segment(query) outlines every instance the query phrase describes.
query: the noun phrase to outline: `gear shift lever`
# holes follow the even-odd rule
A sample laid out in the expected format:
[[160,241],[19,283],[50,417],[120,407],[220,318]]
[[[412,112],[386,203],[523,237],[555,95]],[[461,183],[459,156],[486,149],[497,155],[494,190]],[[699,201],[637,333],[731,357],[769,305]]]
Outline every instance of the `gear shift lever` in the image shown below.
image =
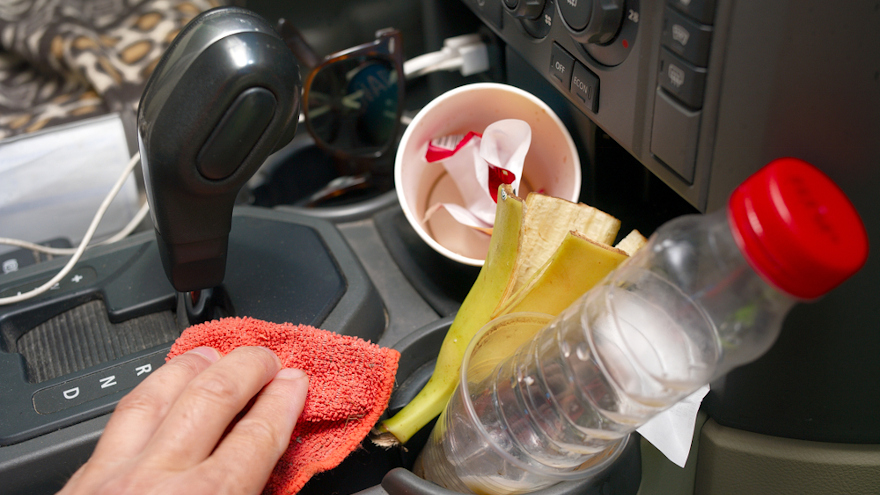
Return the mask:
[[163,56],[147,84],[141,99],[138,114],[138,140],[147,194],[163,266],[172,285],[180,292],[198,291],[219,285],[225,274],[227,248],[233,205],[240,189],[270,153],[286,145],[295,134],[300,105],[301,85],[298,66],[292,53],[267,21],[247,10],[231,6],[204,12],[192,20],[180,33]]

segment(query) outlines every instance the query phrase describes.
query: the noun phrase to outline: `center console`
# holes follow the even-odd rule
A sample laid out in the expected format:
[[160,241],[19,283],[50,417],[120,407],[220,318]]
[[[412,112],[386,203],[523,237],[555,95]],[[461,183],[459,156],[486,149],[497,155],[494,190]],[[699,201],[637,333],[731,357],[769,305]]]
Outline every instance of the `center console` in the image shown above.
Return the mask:
[[[148,231],[111,246],[90,250],[65,279],[41,297],[0,309],[0,446],[0,468],[6,493],[35,493],[56,491],[76,466],[86,460],[107,417],[121,397],[163,364],[172,343],[188,324],[186,310],[163,272],[154,233]],[[228,254],[230,268],[222,284],[213,291],[213,302],[219,315],[247,316],[274,322],[298,322],[378,342],[385,332],[387,321],[386,307],[358,258],[340,232],[328,221],[294,213],[242,206],[233,215]],[[35,265],[0,280],[0,294],[15,294],[39,285],[56,273],[63,260]]]

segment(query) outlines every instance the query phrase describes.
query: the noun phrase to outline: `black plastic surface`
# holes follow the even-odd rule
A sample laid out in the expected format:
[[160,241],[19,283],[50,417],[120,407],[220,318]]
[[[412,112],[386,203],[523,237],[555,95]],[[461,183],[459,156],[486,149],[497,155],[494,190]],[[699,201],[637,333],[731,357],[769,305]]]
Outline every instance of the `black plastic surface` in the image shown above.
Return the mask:
[[121,362],[58,384],[40,389],[32,395],[33,409],[41,415],[60,413],[75,406],[92,402],[115,393],[130,390],[138,384],[164,363],[167,349],[163,347],[145,354],[141,352],[139,357]]
[[[156,350],[155,348],[114,359],[39,383],[30,383],[27,376],[27,366],[22,355],[14,351],[24,333],[56,316],[72,310],[90,301],[103,299],[109,321],[122,321],[147,314],[174,309],[175,293],[158,268],[158,252],[150,236],[138,235],[111,248],[99,248],[85,255],[59,287],[31,300],[0,308],[0,332],[3,336],[3,350],[0,355],[0,445],[8,445],[109,412],[124,391],[121,387],[85,403],[71,398],[75,405],[47,414],[38,414],[34,408],[33,395],[40,390],[55,387],[77,377],[139,357]],[[0,291],[17,292],[22,288],[40,283],[55,274],[64,260],[58,260],[30,267],[3,281]],[[87,342],[68,342],[58,344],[86,347]],[[56,390],[62,395],[74,386]]]
[[471,8],[478,12],[494,27],[499,29],[503,26],[504,14],[504,9],[501,1],[471,0],[464,0]]
[[276,208],[283,211],[288,211],[304,215],[322,219],[335,223],[342,223],[353,222],[370,218],[379,212],[398,205],[399,203],[397,196],[396,191],[390,191],[380,195],[352,204],[333,206],[326,206],[318,208],[312,208],[282,205]]
[[669,0],[668,3],[682,12],[706,24],[712,24],[715,13],[716,3],[717,0]]
[[585,29],[591,18],[593,10],[593,1],[583,1],[579,2],[575,1],[573,2],[561,2],[559,8],[562,15],[562,19],[568,26],[577,31]]
[[51,432],[26,442],[0,448],[0,474],[3,495],[48,495],[57,493],[74,472],[88,460],[110,415],[104,415],[97,418]]
[[695,151],[698,138],[701,111],[686,108],[669,95],[662,88],[657,88],[657,97],[655,101],[654,116],[654,124],[652,132],[651,151],[660,160],[681,176],[688,184],[694,181]]
[[573,2],[567,0],[559,3],[559,7],[567,26],[579,42],[586,45],[605,45],[615,37],[621,28],[624,10],[624,0],[597,0]]
[[400,206],[379,213],[375,218],[376,227],[388,250],[408,280],[416,290],[435,311],[443,317],[455,314],[477,277],[480,268],[466,265],[453,261],[441,255],[428,246],[416,233],[406,219]]
[[[37,253],[33,251],[21,248],[0,255],[0,280],[2,280],[3,275],[17,271],[27,266],[52,259],[53,255],[49,255],[44,253]],[[60,248],[68,248],[73,247],[67,238],[56,238],[39,244],[46,246]]]
[[545,0],[513,0],[511,1],[505,0],[505,5],[514,17],[532,20],[536,19],[543,13],[545,2]]
[[[296,223],[281,222],[267,218],[237,216],[233,218],[234,235],[229,238],[229,263],[237,265],[235,270],[230,270],[223,285],[237,315],[244,315],[275,322],[322,322],[346,292],[347,282],[326,243],[313,228]],[[375,336],[382,332],[378,328]]]
[[[506,11],[506,22],[513,24],[519,24],[520,28],[528,34],[528,36],[538,39],[546,37],[550,30],[553,20],[556,16],[556,0],[544,0],[541,4],[542,9],[533,17],[517,17],[509,11]],[[491,1],[485,3],[492,3]]]
[[180,332],[173,310],[160,311],[114,323],[109,320],[106,307],[102,300],[96,299],[54,317],[23,334],[9,350],[22,355],[27,365],[27,375],[29,383],[38,383],[80,371],[87,368],[174,341],[179,336]]
[[551,53],[550,65],[549,72],[551,77],[559,86],[562,90],[566,90],[571,87],[571,81],[574,62],[574,58],[566,51],[554,42]]
[[270,156],[247,184],[253,205],[266,207],[289,206],[301,208],[307,214],[324,218],[337,217],[333,212],[348,209],[363,210],[362,204],[393,190],[393,167],[394,153],[389,153],[376,159],[349,159],[334,155],[326,150],[317,146],[310,134],[304,132],[295,137],[290,143]]

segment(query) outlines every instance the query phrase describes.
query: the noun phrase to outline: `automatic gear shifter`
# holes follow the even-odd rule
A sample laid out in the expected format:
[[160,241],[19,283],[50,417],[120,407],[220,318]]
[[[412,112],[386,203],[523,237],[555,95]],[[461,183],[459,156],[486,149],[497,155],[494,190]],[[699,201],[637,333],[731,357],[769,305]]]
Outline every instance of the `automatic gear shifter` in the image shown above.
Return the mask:
[[293,55],[280,37],[264,19],[246,9],[226,7],[204,12],[192,20],[177,37],[165,53],[147,84],[140,102],[138,117],[138,139],[147,193],[161,258],[168,278],[178,291],[187,292],[216,287],[224,278],[233,204],[240,189],[270,153],[286,145],[295,134],[300,102],[301,85],[298,67]]

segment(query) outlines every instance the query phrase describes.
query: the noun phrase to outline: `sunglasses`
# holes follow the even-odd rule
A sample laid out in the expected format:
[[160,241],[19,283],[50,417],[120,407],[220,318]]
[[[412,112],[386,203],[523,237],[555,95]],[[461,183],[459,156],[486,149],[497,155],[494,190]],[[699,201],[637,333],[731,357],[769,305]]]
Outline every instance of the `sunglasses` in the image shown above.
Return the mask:
[[339,158],[379,158],[395,146],[403,108],[404,89],[402,37],[397,29],[387,29],[376,32],[376,40],[320,58],[288,20],[279,19],[277,30],[300,62],[310,70],[303,87],[303,108],[301,119],[317,145]]

